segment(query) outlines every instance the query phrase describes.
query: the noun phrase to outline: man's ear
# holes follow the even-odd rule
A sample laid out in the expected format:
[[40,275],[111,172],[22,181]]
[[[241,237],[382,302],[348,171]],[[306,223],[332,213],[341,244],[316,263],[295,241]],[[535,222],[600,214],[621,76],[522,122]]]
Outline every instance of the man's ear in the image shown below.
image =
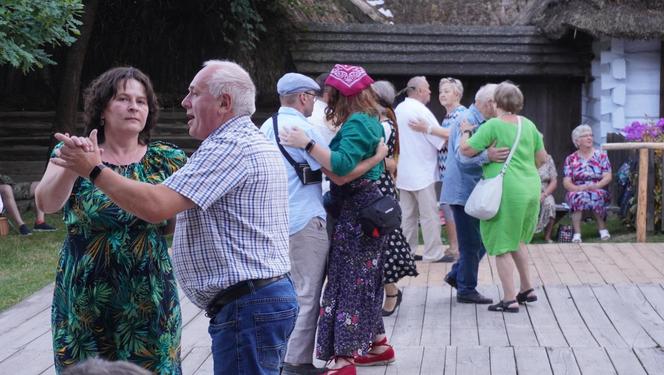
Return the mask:
[[223,94],[218,98],[219,104],[219,113],[223,113],[230,112],[232,109],[232,99],[230,95],[228,94]]

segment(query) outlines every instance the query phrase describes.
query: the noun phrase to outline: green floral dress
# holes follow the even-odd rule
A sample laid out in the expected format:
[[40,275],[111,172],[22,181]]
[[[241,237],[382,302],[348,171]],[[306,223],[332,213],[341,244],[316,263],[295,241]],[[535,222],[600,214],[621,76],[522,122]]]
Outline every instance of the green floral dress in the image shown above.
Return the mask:
[[[166,240],[161,232],[166,223],[150,224],[121,209],[86,179],[78,178],[74,185],[72,193],[64,207],[64,220],[67,227],[67,236],[61,249],[55,284],[51,317],[56,370],[58,374],[67,367],[94,356],[110,360],[127,360],[159,374],[181,374],[180,355],[181,317],[177,287]],[[186,163],[186,156],[183,151],[168,143],[154,141],[148,145],[146,154],[140,162],[124,166],[106,165],[125,177],[154,184],[160,183]]]

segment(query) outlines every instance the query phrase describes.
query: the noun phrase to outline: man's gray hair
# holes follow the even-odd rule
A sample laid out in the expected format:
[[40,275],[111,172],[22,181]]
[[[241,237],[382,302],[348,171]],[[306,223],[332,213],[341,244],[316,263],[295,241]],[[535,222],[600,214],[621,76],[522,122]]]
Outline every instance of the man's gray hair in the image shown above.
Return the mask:
[[381,101],[387,105],[392,106],[395,100],[396,94],[394,86],[391,82],[383,80],[375,81],[371,86],[374,91],[379,98],[379,102]]
[[481,101],[482,102],[486,102],[492,99],[493,99],[494,93],[497,86],[498,85],[493,83],[489,83],[480,87],[475,96],[475,102]]
[[588,133],[592,133],[592,129],[589,125],[585,124],[579,124],[572,132],[571,137],[574,145],[578,148],[578,139],[582,137],[584,135]]
[[409,96],[414,92],[422,85],[426,83],[427,83],[426,77],[424,76],[415,76],[410,79],[407,84],[406,91],[407,96]]
[[256,88],[248,72],[236,63],[224,60],[209,60],[204,63],[204,67],[211,67],[215,69],[207,83],[210,94],[217,98],[224,94],[230,95],[232,101],[234,114],[251,116],[255,111],[255,104]]

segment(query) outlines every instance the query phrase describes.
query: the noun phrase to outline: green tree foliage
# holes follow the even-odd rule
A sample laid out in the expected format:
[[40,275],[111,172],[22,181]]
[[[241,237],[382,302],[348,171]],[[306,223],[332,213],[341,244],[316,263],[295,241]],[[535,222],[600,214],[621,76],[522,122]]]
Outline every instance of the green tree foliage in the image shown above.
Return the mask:
[[46,46],[71,45],[79,34],[78,27],[82,24],[77,18],[82,13],[83,5],[81,0],[1,0],[0,5],[0,64],[9,64],[25,73],[37,67],[41,68],[46,64],[56,64],[43,48]]

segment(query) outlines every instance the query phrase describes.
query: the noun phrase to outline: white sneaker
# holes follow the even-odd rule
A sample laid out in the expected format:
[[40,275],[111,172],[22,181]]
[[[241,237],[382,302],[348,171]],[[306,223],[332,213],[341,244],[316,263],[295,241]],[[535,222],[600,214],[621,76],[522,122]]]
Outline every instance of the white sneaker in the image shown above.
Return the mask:
[[579,233],[574,233],[573,236],[572,241],[570,242],[575,243],[582,243],[581,234]]
[[603,230],[599,230],[600,238],[603,241],[605,241],[611,238],[610,234],[607,229],[601,229]]

